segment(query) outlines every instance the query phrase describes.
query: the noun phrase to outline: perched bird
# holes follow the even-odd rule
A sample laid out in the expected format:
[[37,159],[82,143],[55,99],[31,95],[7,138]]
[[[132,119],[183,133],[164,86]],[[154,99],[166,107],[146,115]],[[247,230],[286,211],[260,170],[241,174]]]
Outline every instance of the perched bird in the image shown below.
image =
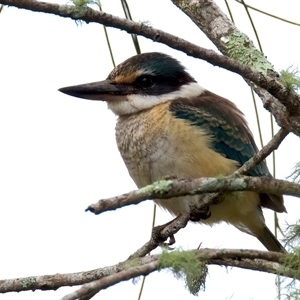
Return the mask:
[[[130,175],[139,188],[143,187],[170,175],[179,178],[215,177],[221,175],[229,175],[253,156],[258,150],[251,132],[243,115],[234,103],[203,88],[196,81],[177,60],[165,54],[154,52],[133,56],[116,67],[104,81],[62,88],[59,90],[69,95],[86,99],[106,101],[108,106],[118,117],[116,128],[116,138],[118,147]],[[262,207],[269,208],[277,212],[286,212],[282,195],[247,192],[226,193],[221,196],[217,205],[210,205],[207,213],[199,222],[211,225],[224,221],[233,225],[240,230],[254,236],[270,251],[286,252],[283,247],[267,227],[262,212]],[[203,195],[197,195],[154,201],[175,216],[189,212],[191,206],[196,207]],[[264,161],[263,162],[249,172],[249,176],[265,176],[272,177]]]

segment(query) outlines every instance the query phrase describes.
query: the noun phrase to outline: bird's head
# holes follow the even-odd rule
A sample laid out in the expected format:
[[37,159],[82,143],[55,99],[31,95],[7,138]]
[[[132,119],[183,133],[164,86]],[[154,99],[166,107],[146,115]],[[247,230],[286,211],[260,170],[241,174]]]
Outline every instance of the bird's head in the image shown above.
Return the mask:
[[102,81],[62,88],[58,90],[72,96],[86,99],[106,101],[110,109],[117,115],[132,114],[153,107],[158,104],[180,98],[197,96],[205,90],[198,85],[193,77],[187,72],[182,64],[175,59],[165,54],[156,52],[146,53],[134,56],[126,60],[115,68],[109,75],[106,80]]

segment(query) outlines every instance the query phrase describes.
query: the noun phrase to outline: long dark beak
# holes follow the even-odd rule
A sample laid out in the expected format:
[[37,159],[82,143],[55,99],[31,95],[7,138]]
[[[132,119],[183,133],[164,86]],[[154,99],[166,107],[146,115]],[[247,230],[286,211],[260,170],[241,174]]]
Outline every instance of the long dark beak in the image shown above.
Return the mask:
[[59,91],[68,95],[80,98],[94,100],[110,101],[113,100],[121,100],[128,94],[128,90],[126,89],[124,85],[113,84],[108,79],[103,81],[96,82],[85,84],[72,86],[60,88]]

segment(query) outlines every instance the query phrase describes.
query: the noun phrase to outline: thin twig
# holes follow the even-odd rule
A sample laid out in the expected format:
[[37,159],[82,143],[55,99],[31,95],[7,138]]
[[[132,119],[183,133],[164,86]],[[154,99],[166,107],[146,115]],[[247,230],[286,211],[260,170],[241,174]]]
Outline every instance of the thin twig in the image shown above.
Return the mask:
[[129,259],[135,258],[138,257],[142,257],[146,255],[151,251],[158,247],[161,243],[162,242],[166,240],[172,235],[173,235],[186,226],[189,220],[189,214],[185,215],[181,215],[170,222],[169,222],[167,226],[163,225],[164,229],[160,232],[159,237],[162,240],[158,240],[152,235],[151,239],[140,248],[131,255],[130,255]]
[[236,171],[235,170],[234,174],[238,174],[243,175],[241,174],[246,174],[251,170],[257,165],[260,163],[269,155],[275,150],[278,149],[279,146],[284,139],[289,133],[289,132],[282,128],[281,128],[267,144],[249,160],[241,167]]
[[[294,22],[283,18],[272,14],[254,7],[247,4],[246,5],[247,7],[251,9],[266,15],[279,20],[285,22],[286,22],[293,25],[300,26],[300,23]],[[242,4],[242,1],[240,0],[234,0],[237,2],[241,4]]]

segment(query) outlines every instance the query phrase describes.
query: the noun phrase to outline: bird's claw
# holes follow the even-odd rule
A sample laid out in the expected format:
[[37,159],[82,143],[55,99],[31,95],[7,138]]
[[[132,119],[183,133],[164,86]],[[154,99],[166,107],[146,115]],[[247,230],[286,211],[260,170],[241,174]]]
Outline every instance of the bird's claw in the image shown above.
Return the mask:
[[191,206],[190,209],[190,221],[197,222],[201,221],[199,220],[204,220],[208,219],[211,215],[211,212],[209,211],[209,207],[203,208],[205,209],[200,210],[196,207],[195,206]]
[[[171,223],[169,222],[163,225],[157,226],[152,229],[152,239],[159,244],[160,244],[167,247],[172,245],[175,244],[176,240],[175,239],[174,234],[169,235],[169,237],[165,238],[165,237],[161,235],[162,230]],[[169,240],[166,244],[165,241],[168,239]]]
[[166,175],[162,177],[162,179],[167,180],[173,180],[179,178],[175,175]]

